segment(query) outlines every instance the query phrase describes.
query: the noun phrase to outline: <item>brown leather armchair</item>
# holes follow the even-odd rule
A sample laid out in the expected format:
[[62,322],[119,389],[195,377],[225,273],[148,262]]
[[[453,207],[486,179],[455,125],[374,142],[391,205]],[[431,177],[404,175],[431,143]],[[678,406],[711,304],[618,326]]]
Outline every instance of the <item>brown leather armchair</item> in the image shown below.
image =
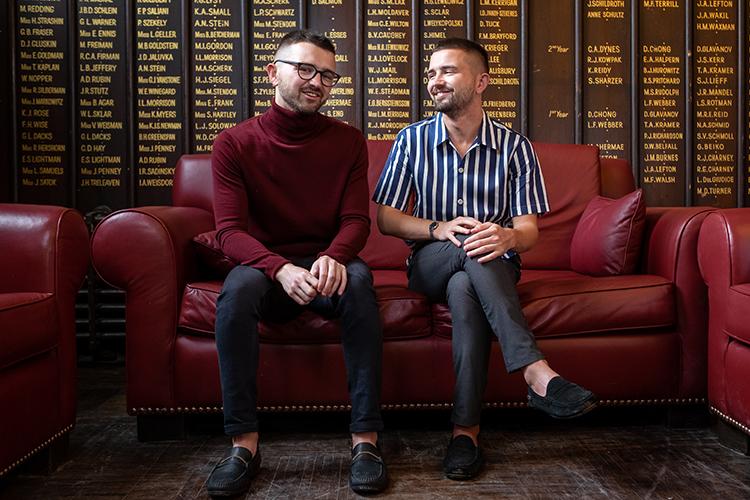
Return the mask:
[[[647,209],[645,230],[634,273],[600,277],[584,275],[571,269],[571,241],[578,222],[589,201],[601,194],[615,199],[635,189],[628,162],[601,158],[595,146],[536,144],[553,211],[540,219],[540,241],[535,249],[523,255],[524,271],[518,287],[525,313],[543,351],[560,373],[592,389],[608,404],[675,404],[703,402],[706,394],[706,289],[697,267],[696,251],[699,226],[711,209],[703,207]],[[106,281],[127,291],[126,319],[127,411],[138,416],[141,437],[146,437],[146,424],[170,421],[166,429],[176,429],[182,415],[221,411],[221,395],[214,332],[215,305],[223,280],[203,267],[192,238],[213,228],[210,157],[206,155],[183,156],[174,174],[173,206],[143,207],[118,211],[101,222],[91,238],[94,266]],[[445,305],[428,303],[424,297],[406,288],[405,259],[409,251],[401,240],[381,235],[374,222],[375,206],[371,204],[371,235],[361,256],[371,266],[384,330],[382,401],[385,408],[430,408],[450,406],[453,387],[450,316]],[[260,325],[259,406],[266,410],[334,410],[348,407],[348,395],[337,324],[307,312],[286,325]],[[526,391],[521,375],[505,375],[498,346],[493,346],[490,381],[484,397],[488,405],[499,407],[526,407]],[[390,142],[369,141],[369,182],[373,188],[390,149]]]
[[76,396],[75,297],[80,287],[89,262],[88,231],[81,216],[76,211],[60,207],[13,204],[0,204],[0,408],[0,477],[31,456],[67,435],[75,424]]
[[750,350],[750,208],[718,210],[707,217],[701,229],[699,240],[698,255],[701,272],[708,287],[709,305],[708,354],[708,397],[710,410],[722,420],[745,434],[744,440],[729,440],[750,453]]

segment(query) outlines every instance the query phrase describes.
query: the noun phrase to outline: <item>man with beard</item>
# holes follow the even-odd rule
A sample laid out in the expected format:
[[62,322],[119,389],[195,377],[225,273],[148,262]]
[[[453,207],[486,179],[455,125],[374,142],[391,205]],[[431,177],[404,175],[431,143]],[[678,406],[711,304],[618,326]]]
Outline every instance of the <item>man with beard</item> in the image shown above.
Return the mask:
[[[409,126],[399,132],[372,199],[379,203],[378,222],[381,232],[406,239],[413,246],[408,266],[409,287],[424,294],[432,301],[447,302],[453,319],[452,348],[456,381],[452,414],[453,434],[442,466],[450,479],[469,479],[477,475],[484,460],[478,443],[481,403],[487,380],[491,335],[498,337],[507,372],[520,371],[528,385],[529,404],[557,418],[573,418],[590,410],[597,404],[594,394],[560,377],[545,361],[523,316],[515,285],[520,276],[521,261],[518,254],[531,248],[538,238],[537,215],[549,211],[543,178],[533,148],[526,138],[489,118],[482,108],[482,94],[490,82],[487,51],[479,45],[466,39],[446,39],[436,45],[430,60],[427,88],[435,103],[436,116]],[[406,213],[413,193],[415,197],[412,215]]]
[[[269,110],[219,134],[214,143],[212,156],[214,208],[218,240],[224,253],[239,263],[227,276],[216,306],[216,335],[222,390],[225,433],[232,437],[233,446],[212,471],[206,486],[211,496],[233,496],[245,492],[261,464],[256,407],[256,379],[259,355],[258,320],[284,321],[308,309],[329,317],[340,317],[342,326],[342,342],[352,409],[350,429],[352,437],[350,487],[357,493],[379,492],[387,486],[387,473],[377,441],[383,426],[379,405],[382,349],[382,337],[370,270],[357,256],[369,233],[367,169],[368,157],[364,137],[357,129],[318,113],[340,76],[335,73],[335,48],[327,37],[308,31],[293,31],[281,39],[274,61],[265,67],[276,94]],[[305,382],[289,379],[288,384]]]

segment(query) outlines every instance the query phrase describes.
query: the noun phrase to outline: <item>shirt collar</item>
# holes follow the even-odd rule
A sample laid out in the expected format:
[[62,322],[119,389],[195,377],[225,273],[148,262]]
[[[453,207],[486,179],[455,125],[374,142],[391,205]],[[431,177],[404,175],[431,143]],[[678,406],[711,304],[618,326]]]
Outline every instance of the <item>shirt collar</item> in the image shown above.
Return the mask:
[[[477,137],[474,142],[496,150],[500,147],[497,142],[497,128],[488,115],[484,110],[482,120]],[[449,140],[447,129],[443,120],[443,113],[437,112],[434,118],[435,122],[434,126],[435,134],[434,149],[436,149],[445,142]]]

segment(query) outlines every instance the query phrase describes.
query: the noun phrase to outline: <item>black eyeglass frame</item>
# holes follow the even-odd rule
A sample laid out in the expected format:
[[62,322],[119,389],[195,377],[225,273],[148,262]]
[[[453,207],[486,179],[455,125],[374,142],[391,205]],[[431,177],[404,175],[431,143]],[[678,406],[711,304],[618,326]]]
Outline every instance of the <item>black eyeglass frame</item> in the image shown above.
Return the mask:
[[[304,80],[308,81],[314,79],[316,75],[321,74],[321,83],[327,87],[334,87],[341,77],[341,75],[330,70],[324,70],[322,71],[312,64],[300,62],[277,59],[273,61],[274,65],[279,62],[295,66],[299,77]],[[313,69],[313,74],[308,78],[303,77],[300,71],[302,66],[308,67]],[[333,81],[330,85],[325,83],[324,78],[329,78]]]

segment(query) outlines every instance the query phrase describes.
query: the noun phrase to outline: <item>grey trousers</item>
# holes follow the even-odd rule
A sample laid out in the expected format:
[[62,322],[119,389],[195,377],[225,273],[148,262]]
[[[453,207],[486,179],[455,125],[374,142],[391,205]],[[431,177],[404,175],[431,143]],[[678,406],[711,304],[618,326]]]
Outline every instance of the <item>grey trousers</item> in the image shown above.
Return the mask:
[[[543,358],[522,312],[515,284],[520,277],[520,258],[516,256],[509,259],[498,259],[482,264],[467,256],[463,248],[459,248],[449,241],[429,242],[414,252],[409,263],[409,288],[426,295],[431,302],[447,302],[452,315],[452,351],[456,382],[454,393],[452,422],[459,425],[470,426],[479,424],[482,399],[487,382],[489,358],[492,333],[498,338],[507,372],[511,373]],[[462,242],[465,236],[459,236]]]

